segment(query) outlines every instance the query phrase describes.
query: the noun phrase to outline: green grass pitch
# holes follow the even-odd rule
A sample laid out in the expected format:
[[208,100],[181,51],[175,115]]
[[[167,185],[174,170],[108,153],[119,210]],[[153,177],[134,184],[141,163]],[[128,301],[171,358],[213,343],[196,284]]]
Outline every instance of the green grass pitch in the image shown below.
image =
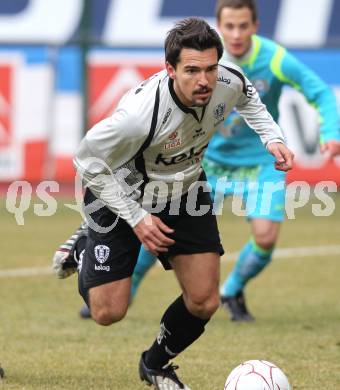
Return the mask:
[[[165,309],[180,291],[172,273],[163,271],[161,267],[154,267],[144,281],[126,319],[110,327],[100,327],[92,321],[80,320],[78,310],[82,302],[77,292],[76,276],[62,282],[49,273],[27,276],[4,275],[4,271],[20,268],[48,268],[53,251],[69,236],[79,223],[79,215],[63,206],[64,202],[60,200],[57,214],[50,217],[36,217],[31,207],[25,215],[25,226],[18,226],[12,214],[6,211],[3,199],[0,215],[1,247],[0,278],[0,362],[6,372],[6,378],[0,381],[0,389],[51,390],[88,390],[93,389],[136,390],[148,388],[138,379],[137,367],[140,354],[153,340],[158,330],[158,322]],[[220,309],[208,325],[205,334],[191,347],[175,360],[180,365],[179,376],[194,390],[222,390],[228,373],[243,360],[264,359],[274,362],[285,371],[295,390],[340,390],[340,253],[295,255],[293,250],[293,256],[286,258],[276,257],[268,269],[248,285],[247,294],[250,309],[256,317],[256,322],[249,324],[234,324],[229,321],[225,312]],[[311,211],[313,200],[297,212],[296,220],[287,220],[282,227],[278,248],[325,247],[340,245],[340,196],[337,194],[335,212],[329,217],[314,217]],[[218,219],[226,252],[238,251],[248,236],[248,227],[244,219],[231,214],[227,203],[223,217]],[[223,278],[232,267],[232,261],[222,261],[221,273]]]

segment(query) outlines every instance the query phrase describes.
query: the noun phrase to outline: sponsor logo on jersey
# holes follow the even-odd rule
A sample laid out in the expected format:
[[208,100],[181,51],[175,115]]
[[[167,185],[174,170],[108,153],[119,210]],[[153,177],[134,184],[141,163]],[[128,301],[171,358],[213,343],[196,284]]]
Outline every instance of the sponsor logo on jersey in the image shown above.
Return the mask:
[[254,89],[253,85],[249,84],[246,87],[246,95],[249,99],[250,98],[253,96]]
[[172,111],[172,110],[173,109],[169,108],[166,113],[163,119],[162,124],[163,125],[166,123]]
[[94,249],[95,256],[97,261],[102,264],[105,263],[108,258],[110,253],[110,249],[108,246],[104,245],[96,245]]
[[199,128],[201,129],[195,130],[195,134],[193,135],[193,139],[195,139],[202,136],[206,134],[205,130],[204,132],[203,129],[204,128]]
[[101,264],[99,265],[95,264],[95,270],[98,271],[104,271],[109,272],[110,270],[110,266],[105,266]]
[[164,149],[166,150],[174,148],[181,146],[181,144],[182,142],[180,137],[178,137],[178,131],[174,131],[174,132],[170,134],[168,138],[169,140],[166,144],[165,142]]
[[217,82],[221,82],[227,84],[228,86],[231,82],[231,79],[223,77],[224,76],[220,76],[217,78]]
[[177,130],[176,132],[175,130],[168,138],[172,141],[177,138],[178,134]]
[[162,164],[166,166],[175,165],[185,161],[192,160],[194,160],[194,163],[199,162],[202,156],[205,149],[207,148],[208,144],[204,145],[204,146],[197,150],[195,150],[195,147],[190,148],[189,152],[184,152],[177,155],[171,157],[167,157],[160,153],[157,156],[155,161],[155,165]]

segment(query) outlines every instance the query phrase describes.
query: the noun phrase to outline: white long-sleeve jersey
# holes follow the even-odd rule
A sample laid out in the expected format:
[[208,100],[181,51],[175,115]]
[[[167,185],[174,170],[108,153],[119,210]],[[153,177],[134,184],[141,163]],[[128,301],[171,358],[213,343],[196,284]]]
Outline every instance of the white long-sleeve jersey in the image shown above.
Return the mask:
[[[187,107],[182,104],[173,89],[173,82],[168,76],[165,70],[154,75],[135,88],[128,91],[121,100],[114,113],[94,126],[86,135],[82,141],[74,159],[76,169],[95,196],[106,204],[111,210],[129,223],[133,227],[148,213],[142,206],[151,203],[156,181],[158,192],[158,199],[169,200],[175,196],[172,191],[179,196],[187,192],[191,184],[197,181],[202,172],[201,161],[210,139],[229,113],[235,108],[258,134],[264,145],[274,142],[284,142],[284,138],[281,130],[260,100],[257,92],[238,67],[231,63],[226,66],[219,65],[217,85],[207,106],[203,107]],[[176,181],[182,184],[173,187]]]

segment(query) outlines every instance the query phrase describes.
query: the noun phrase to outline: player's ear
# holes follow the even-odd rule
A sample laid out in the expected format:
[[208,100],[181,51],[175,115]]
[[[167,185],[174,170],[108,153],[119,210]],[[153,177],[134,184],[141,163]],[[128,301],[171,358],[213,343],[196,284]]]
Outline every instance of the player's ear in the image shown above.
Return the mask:
[[169,76],[171,79],[175,79],[175,69],[167,60],[165,64],[167,72]]

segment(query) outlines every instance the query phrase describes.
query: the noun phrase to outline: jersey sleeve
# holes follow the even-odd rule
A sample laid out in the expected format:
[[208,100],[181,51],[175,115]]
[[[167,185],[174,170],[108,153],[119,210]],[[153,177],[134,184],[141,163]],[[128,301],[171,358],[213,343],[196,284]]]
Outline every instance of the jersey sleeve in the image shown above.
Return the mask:
[[340,119],[336,99],[330,87],[317,75],[309,68],[291,54],[281,47],[281,54],[282,60],[277,63],[276,76],[280,78],[282,82],[290,85],[303,94],[308,102],[317,109],[319,115],[320,135],[320,144],[332,140],[340,140]]
[[129,187],[125,180],[129,173],[124,165],[130,161],[135,157],[147,138],[149,125],[143,124],[140,118],[122,105],[116,110],[112,116],[103,120],[90,129],[82,141],[74,159],[74,164],[86,187],[89,187],[91,191],[98,199],[102,200],[109,209],[129,223],[133,228],[147,213],[131,195],[137,189]]
[[262,142],[265,146],[274,142],[280,142],[284,143],[284,136],[280,127],[274,120],[264,104],[261,101],[257,91],[246,77],[242,73],[243,81],[242,92],[240,93],[236,107],[237,112],[242,116],[250,128],[252,128],[260,137]]

